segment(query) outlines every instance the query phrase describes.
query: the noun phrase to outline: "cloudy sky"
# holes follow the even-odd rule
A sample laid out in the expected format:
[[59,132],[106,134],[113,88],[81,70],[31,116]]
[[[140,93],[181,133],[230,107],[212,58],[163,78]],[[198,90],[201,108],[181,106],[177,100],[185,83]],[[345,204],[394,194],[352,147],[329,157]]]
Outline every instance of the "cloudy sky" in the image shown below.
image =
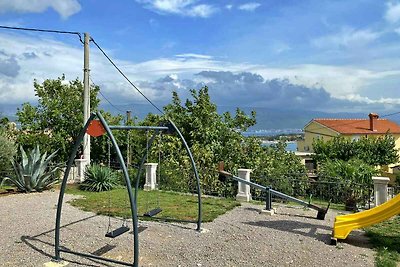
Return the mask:
[[[400,80],[400,1],[352,0],[286,0],[219,0],[123,0],[119,1],[97,0],[38,0],[34,1],[16,0],[0,0],[0,25],[89,32],[93,39],[104,48],[131,80],[135,82],[150,99],[160,105],[169,101],[173,89],[186,96],[189,88],[197,88],[208,84],[213,99],[218,105],[318,110],[332,112],[342,111],[367,112],[371,111],[388,112],[400,110],[400,91],[398,87]],[[82,78],[83,58],[83,47],[76,36],[31,32],[12,31],[0,29],[0,105],[17,104],[35,100],[32,83],[34,79],[56,78],[64,73],[68,79]],[[132,89],[91,43],[91,77],[93,82],[101,86],[102,92],[116,106],[134,105],[146,101]]]

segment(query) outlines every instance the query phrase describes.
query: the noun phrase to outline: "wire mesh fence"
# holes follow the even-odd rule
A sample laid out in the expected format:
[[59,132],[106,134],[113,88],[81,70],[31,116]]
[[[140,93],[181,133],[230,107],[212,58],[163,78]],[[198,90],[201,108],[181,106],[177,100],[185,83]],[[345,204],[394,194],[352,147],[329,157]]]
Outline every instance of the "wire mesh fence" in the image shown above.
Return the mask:
[[[319,179],[299,178],[282,178],[258,177],[257,181],[262,185],[269,186],[273,189],[311,203],[327,205],[329,203],[338,208],[349,210],[366,209],[370,208],[373,197],[373,188],[372,184],[363,184],[346,181],[340,178],[334,177],[319,177]],[[260,190],[251,188],[252,199],[264,201],[265,197],[264,193]],[[282,200],[274,198],[275,201],[282,201]]]

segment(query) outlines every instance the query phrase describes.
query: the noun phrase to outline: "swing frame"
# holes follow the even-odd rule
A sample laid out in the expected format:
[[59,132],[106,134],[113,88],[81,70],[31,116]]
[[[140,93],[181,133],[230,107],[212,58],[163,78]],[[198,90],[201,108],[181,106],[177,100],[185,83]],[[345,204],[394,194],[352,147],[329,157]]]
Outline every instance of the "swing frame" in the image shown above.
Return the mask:
[[[194,223],[197,225],[196,230],[201,232],[202,214],[202,210],[201,191],[200,180],[195,162],[193,156],[189,147],[181,132],[172,120],[168,119],[164,126],[110,126],[110,129],[115,130],[154,130],[154,132],[150,139],[147,143],[147,147],[142,157],[137,173],[136,181],[134,198],[136,204],[139,190],[139,185],[141,177],[141,174],[149,152],[156,137],[160,132],[164,132],[170,134],[177,133],[177,134],[186,150],[188,156],[189,156],[193,171],[196,181],[196,187],[198,199],[198,215],[197,220],[181,220],[170,218],[159,217],[145,215],[138,215],[138,218],[143,218],[160,221],[166,221],[188,223]],[[159,213],[159,210],[155,215]]]
[[[139,248],[138,225],[137,202],[137,197],[139,185],[140,174],[143,168],[145,160],[157,133],[162,130],[169,133],[176,132],[181,140],[185,148],[190,159],[197,184],[198,204],[198,216],[197,221],[187,221],[197,223],[197,230],[201,231],[202,213],[201,191],[199,175],[195,164],[193,156],[182,134],[172,120],[168,120],[168,126],[109,126],[99,111],[91,114],[75,141],[64,175],[61,185],[58,201],[56,217],[55,234],[55,261],[61,261],[61,252],[78,256],[129,266],[139,267]],[[104,131],[108,136],[117,154],[117,158],[119,163],[122,168],[123,174],[129,197],[131,212],[134,241],[133,262],[131,263],[116,260],[81,252],[71,250],[60,246],[60,235],[62,208],[68,177],[78,150],[92,122],[95,122],[103,127]],[[137,174],[137,180],[134,195],[132,192],[128,171],[121,152],[115,138],[112,133],[112,130],[156,130],[150,141],[149,147],[142,158]],[[101,136],[97,132],[95,136]],[[99,122],[97,122],[96,117]]]

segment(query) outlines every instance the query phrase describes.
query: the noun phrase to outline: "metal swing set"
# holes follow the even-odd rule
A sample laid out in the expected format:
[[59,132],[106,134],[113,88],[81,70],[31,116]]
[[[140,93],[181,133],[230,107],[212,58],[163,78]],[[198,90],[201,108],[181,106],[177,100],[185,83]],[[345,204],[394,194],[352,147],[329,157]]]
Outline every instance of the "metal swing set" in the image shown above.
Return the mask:
[[[174,123],[170,119],[164,126],[120,126],[122,125],[109,126],[102,116],[100,112],[91,114],[76,140],[69,159],[62,182],[59,195],[56,215],[55,238],[55,261],[61,261],[61,253],[71,254],[87,258],[109,262],[127,266],[139,266],[139,233],[137,205],[137,198],[139,186],[140,176],[150,148],[157,134],[163,132],[170,134],[175,133],[178,135],[190,159],[197,186],[196,187],[198,199],[198,213],[197,220],[193,221],[184,221],[198,224],[196,230],[201,231],[202,213],[201,192],[199,175],[191,152],[183,136]],[[60,235],[62,208],[68,177],[76,155],[86,133],[93,137],[103,136],[106,133],[117,155],[117,159],[121,167],[126,187],[128,194],[131,213],[133,234],[133,262],[126,262],[72,250],[60,245]],[[131,185],[127,167],[125,163],[121,152],[115,138],[112,133],[112,130],[151,130],[155,132],[147,143],[147,148],[145,153],[142,158],[137,172],[137,176],[134,194]],[[111,238],[117,237],[130,230],[126,222],[120,227],[112,231],[110,222],[105,236]],[[157,208],[146,212],[143,216],[152,217],[161,212],[161,208]]]

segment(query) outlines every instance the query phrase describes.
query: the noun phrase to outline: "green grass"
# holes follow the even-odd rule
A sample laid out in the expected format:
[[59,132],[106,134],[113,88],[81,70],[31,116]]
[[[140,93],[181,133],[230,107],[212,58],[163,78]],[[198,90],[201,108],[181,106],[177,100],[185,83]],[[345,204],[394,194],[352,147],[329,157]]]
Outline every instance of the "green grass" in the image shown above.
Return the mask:
[[[157,216],[182,220],[197,220],[197,196],[186,195],[173,192],[153,191],[142,191],[141,189],[138,193],[138,214],[141,215],[147,211],[155,208],[159,206],[163,211]],[[130,211],[129,200],[126,188],[120,188],[105,192],[91,192],[79,190],[76,186],[68,186],[66,193],[85,196],[83,198],[72,200],[71,204],[84,210],[94,212],[98,214],[115,216],[128,218],[131,216]],[[234,200],[205,197],[202,200],[202,217],[203,222],[210,222],[219,216],[239,205],[239,202]]]
[[375,262],[377,267],[395,267],[400,259],[400,217],[397,216],[391,219],[367,228],[365,230],[370,241],[373,246],[377,251]]
[[6,193],[10,191],[8,190],[16,190],[16,187],[12,186],[4,185],[0,187],[0,196],[3,195],[3,196],[7,195]]

